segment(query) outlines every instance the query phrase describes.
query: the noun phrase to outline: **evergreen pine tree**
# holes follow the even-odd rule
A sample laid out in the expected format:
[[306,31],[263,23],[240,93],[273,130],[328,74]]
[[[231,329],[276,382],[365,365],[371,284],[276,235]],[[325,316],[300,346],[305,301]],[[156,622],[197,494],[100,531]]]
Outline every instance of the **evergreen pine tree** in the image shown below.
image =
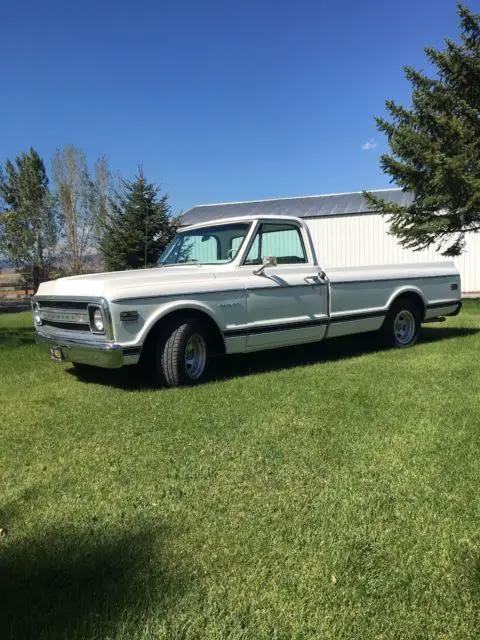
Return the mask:
[[412,86],[411,108],[407,108],[390,101],[385,103],[392,120],[377,118],[377,128],[387,135],[392,155],[381,155],[381,167],[399,187],[413,194],[413,202],[407,206],[388,204],[382,199],[364,191],[364,195],[372,209],[390,215],[391,230],[403,246],[417,250],[426,248],[434,244],[441,248],[443,254],[453,256],[461,254],[465,244],[465,233],[480,231],[480,15],[473,14],[461,3],[456,7],[460,20],[460,44],[447,39],[443,50],[425,49],[428,60],[436,67],[436,76],[431,78],[410,67],[404,67],[405,74]]
[[112,211],[104,223],[102,236],[99,241],[99,248],[106,266],[110,270],[119,270],[141,268],[152,266],[156,263],[160,255],[175,233],[175,225],[170,216],[167,194],[160,195],[160,189],[154,184],[148,182],[141,169],[133,182],[123,180],[123,190],[111,204]]

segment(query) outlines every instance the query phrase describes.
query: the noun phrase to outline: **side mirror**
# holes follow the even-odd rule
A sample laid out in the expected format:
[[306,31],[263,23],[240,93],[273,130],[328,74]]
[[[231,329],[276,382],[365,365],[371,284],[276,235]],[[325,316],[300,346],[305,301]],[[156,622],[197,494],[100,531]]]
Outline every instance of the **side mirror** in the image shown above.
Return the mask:
[[252,272],[256,275],[262,275],[264,271],[267,267],[273,267],[277,266],[277,261],[276,257],[272,256],[264,256],[262,260],[262,265],[257,269]]

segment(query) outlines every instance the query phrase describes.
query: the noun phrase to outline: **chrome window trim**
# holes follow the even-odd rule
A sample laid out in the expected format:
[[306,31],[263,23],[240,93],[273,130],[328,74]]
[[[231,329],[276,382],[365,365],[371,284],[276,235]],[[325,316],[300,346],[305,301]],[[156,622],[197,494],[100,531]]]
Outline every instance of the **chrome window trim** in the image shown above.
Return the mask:
[[[297,229],[305,256],[306,262],[300,263],[285,263],[279,264],[277,268],[288,267],[286,268],[297,267],[305,268],[316,264],[316,260],[311,251],[313,245],[305,242],[304,229],[299,222],[292,220],[284,221],[284,224],[294,227]],[[267,219],[259,218],[253,226],[251,235],[248,239],[248,244],[245,248],[238,265],[240,267],[244,267],[249,269],[255,266],[255,265],[245,263],[246,259],[263,224],[276,224],[275,221]]]
[[[172,266],[180,265],[183,263],[161,263],[162,256],[167,253],[167,252],[179,236],[187,234],[193,231],[205,229],[211,227],[225,226],[237,224],[244,224],[247,228],[240,245],[238,248],[234,257],[226,261],[208,262],[199,262],[198,266],[222,266],[235,264],[247,240],[249,239],[252,227],[252,221],[224,222],[219,221],[218,223],[213,223],[211,224],[207,222],[203,224],[188,226],[177,232],[177,233],[165,250],[160,258],[153,268],[162,268]],[[217,244],[217,255],[220,244],[218,238],[216,238]]]

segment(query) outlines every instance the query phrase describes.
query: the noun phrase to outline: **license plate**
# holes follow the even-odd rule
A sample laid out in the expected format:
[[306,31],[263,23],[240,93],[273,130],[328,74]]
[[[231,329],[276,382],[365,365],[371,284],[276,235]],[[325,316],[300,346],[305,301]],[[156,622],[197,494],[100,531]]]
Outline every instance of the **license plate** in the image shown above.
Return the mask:
[[56,346],[52,346],[51,345],[50,350],[51,359],[56,362],[62,362],[63,358],[61,348]]

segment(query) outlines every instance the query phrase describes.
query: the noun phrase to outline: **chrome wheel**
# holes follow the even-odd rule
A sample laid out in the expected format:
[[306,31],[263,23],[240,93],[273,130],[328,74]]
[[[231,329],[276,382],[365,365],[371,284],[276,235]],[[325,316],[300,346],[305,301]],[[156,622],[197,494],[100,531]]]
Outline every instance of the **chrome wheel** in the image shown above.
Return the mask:
[[394,322],[394,334],[397,341],[400,345],[406,345],[410,343],[415,336],[416,330],[416,320],[413,314],[408,310],[404,309],[397,313]]
[[204,338],[199,333],[195,333],[190,336],[185,349],[185,367],[188,377],[193,380],[200,378],[204,371],[206,364],[206,357],[207,351]]

